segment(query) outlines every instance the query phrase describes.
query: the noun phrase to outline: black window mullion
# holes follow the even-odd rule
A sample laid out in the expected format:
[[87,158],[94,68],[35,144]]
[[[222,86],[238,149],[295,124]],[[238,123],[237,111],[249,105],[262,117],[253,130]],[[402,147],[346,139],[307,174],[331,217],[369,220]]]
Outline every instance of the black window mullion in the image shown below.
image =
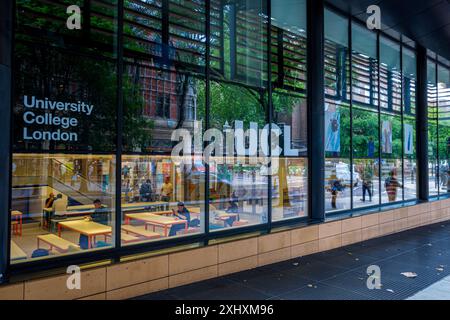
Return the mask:
[[[272,79],[271,56],[271,45],[272,41],[271,32],[271,0],[267,0],[267,56],[267,75],[268,79],[267,92],[268,95],[267,100],[267,109],[266,114],[267,120],[269,124],[269,133],[268,137],[269,143],[269,157],[271,161],[272,159],[272,154],[271,150],[272,142],[271,135],[273,114],[272,95]],[[267,226],[269,233],[272,227],[272,167],[272,161],[270,162],[270,174],[268,177],[268,199],[267,204],[268,208],[267,213]],[[264,99],[261,100],[264,101]],[[283,161],[283,159],[280,160]]]
[[[219,17],[219,26],[221,26],[220,31],[220,67],[221,75],[225,76],[225,36],[224,27],[225,29],[224,20],[224,0],[220,0],[219,3],[219,12],[220,10]],[[208,41],[207,46],[207,50],[210,50],[211,43],[212,42]],[[210,27],[208,23],[206,31],[208,29],[210,34],[211,32]],[[212,0],[206,0],[210,7],[210,1]],[[210,14],[209,12],[209,19],[211,19]]]
[[436,175],[437,173],[438,191],[438,196],[442,195],[441,194],[440,182],[440,160],[439,147],[440,143],[439,130],[439,104],[438,83],[438,76],[437,63],[435,60],[434,64],[435,74],[435,84],[436,110],[436,143],[437,147],[436,148],[437,170]]
[[[400,99],[401,122],[401,150],[402,172],[402,199],[404,202],[405,198],[405,164],[404,143],[404,138],[405,140],[404,131],[404,99]],[[400,97],[404,97],[404,84],[403,77],[404,79],[403,65],[403,46],[404,45],[400,44],[400,72],[402,80],[400,81],[401,85],[401,89],[400,87],[401,93]],[[402,39],[401,37],[401,41],[402,43]]]
[[0,42],[0,87],[4,94],[0,95],[0,119],[2,130],[0,141],[1,148],[0,153],[0,163],[1,167],[4,171],[1,176],[0,187],[0,205],[2,214],[0,214],[0,284],[7,280],[11,265],[10,260],[11,226],[11,211],[12,179],[11,169],[12,167],[12,144],[13,124],[12,113],[14,85],[13,77],[14,63],[14,43],[12,40],[14,37],[15,14],[14,1],[0,1]]
[[[278,77],[277,81],[278,83],[278,87],[283,87],[285,74],[284,73],[284,49],[283,42],[284,34],[283,29],[279,28],[277,28],[277,49]],[[271,35],[269,35],[269,40],[271,43]],[[269,46],[269,54],[271,54],[270,45]],[[269,57],[269,60],[271,64],[271,57]]]
[[115,241],[115,247],[118,251],[121,247],[121,224],[122,220],[121,199],[121,189],[122,183],[121,178],[122,168],[121,170],[122,158],[123,136],[123,119],[124,115],[123,92],[122,84],[123,84],[123,29],[124,7],[124,0],[118,0],[117,32],[117,90],[116,94],[117,100],[116,131],[117,135],[116,140],[117,144],[116,149],[116,181],[115,190],[116,195],[115,202],[116,209],[115,212],[115,222],[114,229],[115,233],[114,237]]
[[350,101],[350,108],[349,112],[350,120],[350,161],[350,175],[351,179],[350,196],[350,208],[352,211],[354,207],[353,194],[353,164],[354,160],[353,153],[353,78],[352,74],[353,70],[352,53],[352,17],[350,13],[348,16],[348,41],[349,47],[348,51],[349,61],[349,69]]
[[[376,52],[377,66],[376,64],[377,70],[377,87],[378,115],[378,162],[379,196],[379,206],[382,202],[382,185],[381,181],[382,175],[382,168],[381,161],[382,157],[381,138],[382,138],[381,131],[381,94],[380,96],[381,90],[380,73],[381,69],[380,56],[380,32],[378,29],[377,34],[376,46],[377,54]],[[371,80],[372,83],[372,77]],[[371,87],[372,89],[372,84]]]
[[162,0],[162,6],[161,10],[162,14],[162,38],[161,36],[162,42],[162,60],[168,62],[169,62],[170,59],[169,54],[169,0]]
[[[210,93],[210,63],[211,33],[211,28],[210,24],[211,16],[211,7],[210,0],[206,0],[205,7],[205,33],[207,44],[206,42],[205,61],[205,109],[205,130],[209,129],[210,125],[210,106],[211,102]],[[205,196],[204,203],[205,207],[204,212],[205,230],[206,242],[208,241],[210,232],[209,227],[209,200],[210,192],[209,188],[210,176],[210,171],[209,164],[205,162]]]

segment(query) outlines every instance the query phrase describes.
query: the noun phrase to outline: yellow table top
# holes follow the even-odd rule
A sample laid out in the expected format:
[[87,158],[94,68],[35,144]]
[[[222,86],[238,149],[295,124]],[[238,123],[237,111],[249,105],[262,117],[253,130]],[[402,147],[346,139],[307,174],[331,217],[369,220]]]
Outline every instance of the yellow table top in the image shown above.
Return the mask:
[[[164,202],[159,201],[155,202],[140,202],[128,203],[124,203],[120,206],[123,208],[129,208],[144,207],[157,206],[168,205],[168,202]],[[91,210],[95,209],[94,205],[93,204],[89,204],[87,205],[83,205],[69,206],[67,207],[67,211]]]
[[17,210],[13,210],[12,212],[11,210],[11,215],[14,216],[18,216],[22,215],[22,212]]
[[81,205],[69,206],[67,207],[67,211],[71,211],[86,210],[94,209],[96,207],[92,204],[87,204],[89,205]]
[[13,241],[11,241],[11,260],[17,260],[26,259],[27,257],[26,253]]
[[70,229],[84,235],[90,236],[102,234],[107,234],[112,232],[112,227],[91,221],[80,220],[77,220],[73,221],[59,222],[59,226],[60,225],[65,228]]
[[220,218],[227,218],[232,217],[236,217],[239,215],[236,213],[229,213],[223,210],[216,210],[215,212],[218,216]]
[[164,206],[168,205],[168,202],[157,201],[155,202],[141,202],[127,203],[123,203],[121,206],[121,207],[126,209],[130,208],[134,208],[156,206]]
[[152,213],[137,213],[135,214],[128,214],[126,215],[128,218],[142,221],[152,223],[156,223],[164,225],[180,224],[183,223],[183,224],[187,222],[187,220],[175,219],[177,218],[162,216],[164,215],[159,215]]
[[166,210],[164,211],[158,211],[146,212],[144,213],[149,213],[157,215],[171,215],[173,214],[172,210]]
[[189,207],[191,206],[185,208],[191,213],[193,213],[200,214],[201,212],[201,208],[199,207]]

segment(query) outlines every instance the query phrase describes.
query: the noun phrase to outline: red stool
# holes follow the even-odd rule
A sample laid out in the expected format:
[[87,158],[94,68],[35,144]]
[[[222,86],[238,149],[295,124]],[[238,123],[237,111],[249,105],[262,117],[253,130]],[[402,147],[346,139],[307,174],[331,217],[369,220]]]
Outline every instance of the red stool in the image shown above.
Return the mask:
[[14,235],[17,235],[22,236],[22,219],[23,215],[21,211],[16,210],[12,210],[14,211],[11,211],[12,223],[12,230]]

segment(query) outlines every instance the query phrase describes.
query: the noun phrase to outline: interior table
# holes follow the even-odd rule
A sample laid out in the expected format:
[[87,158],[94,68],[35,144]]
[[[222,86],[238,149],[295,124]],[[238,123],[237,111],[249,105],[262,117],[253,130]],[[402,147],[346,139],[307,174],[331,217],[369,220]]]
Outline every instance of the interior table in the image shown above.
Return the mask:
[[168,217],[163,215],[159,215],[152,213],[136,213],[134,214],[126,214],[125,219],[125,224],[129,224],[130,220],[136,220],[141,221],[145,223],[145,227],[147,230],[147,225],[153,226],[153,231],[155,231],[155,227],[162,227],[164,230],[164,236],[167,237],[169,227],[179,224],[184,224],[186,232],[188,228],[188,220],[177,219],[172,217]]
[[93,239],[95,243],[95,237],[101,235],[105,236],[105,238],[112,233],[112,227],[98,223],[92,221],[80,220],[73,221],[66,221],[58,222],[58,234],[60,238],[62,229],[68,229],[79,233],[84,235],[88,237],[88,249],[92,248]]

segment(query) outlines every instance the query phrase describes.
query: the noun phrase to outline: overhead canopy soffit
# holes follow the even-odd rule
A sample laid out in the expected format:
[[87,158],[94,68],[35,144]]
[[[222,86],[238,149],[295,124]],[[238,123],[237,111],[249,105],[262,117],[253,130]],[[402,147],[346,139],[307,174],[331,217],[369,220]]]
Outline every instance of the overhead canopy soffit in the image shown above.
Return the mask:
[[[366,12],[369,5],[377,5],[381,8],[382,31],[396,38],[401,34],[413,40],[448,60],[450,60],[450,0],[349,0],[326,0],[327,3],[332,5],[347,13],[349,13],[358,20],[365,21],[368,16]],[[409,41],[411,45],[415,44]]]

